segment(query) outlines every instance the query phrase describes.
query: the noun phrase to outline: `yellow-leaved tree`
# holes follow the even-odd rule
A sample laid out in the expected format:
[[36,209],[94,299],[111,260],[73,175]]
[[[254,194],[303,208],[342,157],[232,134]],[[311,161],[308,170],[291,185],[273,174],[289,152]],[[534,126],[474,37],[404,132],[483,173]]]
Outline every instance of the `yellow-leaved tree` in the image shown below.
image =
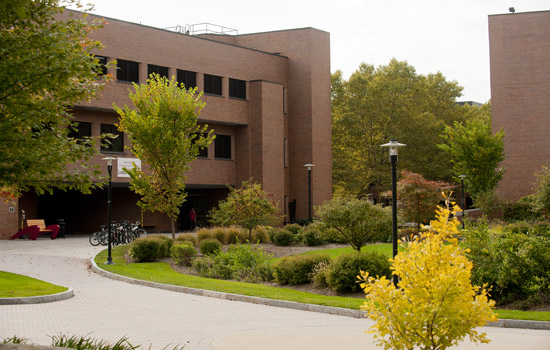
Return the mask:
[[384,277],[375,279],[363,271],[359,277],[362,282],[361,286],[365,292],[367,300],[361,308],[375,323],[368,332],[373,333],[377,343],[387,349],[409,350],[418,349],[441,350],[455,345],[467,337],[473,342],[489,343],[485,333],[479,333],[475,328],[497,319],[493,311],[495,302],[489,299],[486,287],[473,286],[470,281],[472,264],[464,255],[465,250],[460,247],[457,240],[459,221],[450,214],[461,209],[449,202],[449,195],[445,195],[447,207],[438,207],[436,218],[431,224],[431,229],[420,238],[407,243],[407,248],[392,260],[392,270],[400,279],[397,287],[389,280]]

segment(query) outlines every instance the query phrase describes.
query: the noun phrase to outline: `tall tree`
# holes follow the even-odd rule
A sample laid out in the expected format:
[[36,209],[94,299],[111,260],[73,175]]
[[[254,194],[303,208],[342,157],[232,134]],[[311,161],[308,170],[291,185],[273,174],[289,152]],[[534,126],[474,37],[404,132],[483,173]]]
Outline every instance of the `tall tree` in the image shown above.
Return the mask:
[[464,122],[456,122],[451,126],[446,126],[443,135],[443,142],[439,147],[451,161],[453,174],[457,177],[461,175],[466,175],[465,182],[469,193],[475,198],[494,190],[504,175],[505,169],[499,165],[505,158],[503,137],[505,133],[501,130],[493,135],[491,128],[490,104],[485,104],[482,108],[470,107],[469,113],[472,117]]
[[206,124],[201,127],[198,123],[198,117],[205,104],[200,99],[203,94],[196,94],[196,88],[187,90],[176,82],[174,76],[170,80],[153,73],[145,85],[134,84],[135,91],[129,95],[137,110],[133,110],[126,106],[123,109],[115,105],[115,109],[120,116],[119,130],[127,133],[132,145],[131,150],[140,159],[146,163],[148,170],[144,171],[135,166],[126,170],[131,178],[130,188],[142,197],[137,204],[146,210],[163,212],[170,218],[172,237],[175,240],[175,221],[179,213],[179,208],[186,198],[185,188],[186,172],[189,168],[189,162],[197,158],[200,150],[208,146],[214,137]]
[[24,191],[34,189],[37,193],[50,192],[55,188],[80,190],[88,193],[93,185],[92,179],[100,172],[95,168],[86,167],[86,161],[98,153],[96,148],[69,138],[72,116],[69,110],[72,104],[92,98],[109,77],[105,75],[99,75],[100,65],[91,52],[101,47],[100,43],[88,38],[89,32],[99,27],[100,23],[86,21],[85,17],[69,16],[64,20],[57,17],[64,11],[61,5],[80,5],[78,1],[40,0],[4,0],[0,5],[0,194],[17,197]]
[[449,177],[449,164],[436,145],[441,142],[440,135],[446,125],[463,118],[463,109],[454,102],[460,96],[462,88],[455,82],[449,82],[439,73],[425,76],[416,73],[414,67],[394,59],[385,66],[376,67],[362,63],[346,82],[339,71],[333,74],[332,79],[334,180],[336,192],[361,196],[365,194],[387,189],[390,179],[388,152],[379,146],[394,138],[408,146],[400,150],[400,167],[419,173],[430,179],[445,179]]
[[276,222],[277,219],[275,215],[279,210],[277,206],[271,199],[273,195],[263,190],[261,184],[249,180],[242,183],[240,188],[236,188],[230,187],[230,192],[226,199],[218,203],[218,207],[211,210],[210,215],[210,219],[213,224],[222,226],[235,224],[249,230],[249,242],[252,238],[252,230],[261,225],[270,225]]

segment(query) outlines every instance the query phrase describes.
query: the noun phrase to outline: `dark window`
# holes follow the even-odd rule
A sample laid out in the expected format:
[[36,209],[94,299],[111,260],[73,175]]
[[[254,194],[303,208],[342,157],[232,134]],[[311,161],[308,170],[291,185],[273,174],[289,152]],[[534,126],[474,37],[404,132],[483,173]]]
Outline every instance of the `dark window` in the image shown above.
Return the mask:
[[[199,149],[199,153],[198,153],[197,157],[202,158],[208,158],[208,147],[204,147],[206,148]],[[201,137],[206,137],[209,135],[205,133],[201,133],[203,134],[196,134],[196,137],[192,140],[195,141],[198,137],[203,136]]]
[[222,96],[222,77],[212,75],[204,74],[204,92],[206,93],[218,95]]
[[79,143],[84,140],[91,137],[91,123],[89,122],[74,122],[72,126],[69,130],[68,137],[78,140],[79,140]]
[[101,151],[114,152],[124,152],[123,133],[118,130],[116,126],[112,124],[101,124],[101,135],[110,134],[115,137],[111,138],[103,139],[101,143]]
[[168,78],[169,73],[168,72],[168,67],[159,66],[155,65],[148,64],[148,78],[152,73],[156,73],[160,75],[160,77],[164,77]]
[[177,79],[178,83],[183,83],[186,89],[193,88],[197,87],[196,80],[196,72],[181,70],[177,69]]
[[117,59],[117,80],[124,81],[139,83],[139,63],[137,62]]
[[96,71],[98,75],[106,75],[107,73],[107,66],[106,68],[107,62],[107,57],[99,56],[95,56],[96,59],[98,59],[99,66],[97,67]]
[[242,99],[246,99],[246,81],[234,79],[229,78],[229,97],[237,98]]
[[215,158],[220,159],[231,159],[231,136],[229,135],[216,135],[215,142]]

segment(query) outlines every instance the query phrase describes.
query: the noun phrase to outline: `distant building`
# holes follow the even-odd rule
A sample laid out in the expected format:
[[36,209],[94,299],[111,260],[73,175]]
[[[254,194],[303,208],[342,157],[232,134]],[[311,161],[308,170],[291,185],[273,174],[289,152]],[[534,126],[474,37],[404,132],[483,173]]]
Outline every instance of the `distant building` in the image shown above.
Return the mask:
[[478,102],[472,101],[458,101],[457,104],[462,106],[463,105],[467,105],[476,107],[480,107],[484,104]]
[[[178,32],[160,29],[114,19],[107,19],[107,24],[91,36],[104,44],[104,49],[96,53],[104,63],[117,60],[117,69],[108,70],[115,78],[104,90],[98,100],[74,106],[75,120],[79,122],[79,136],[98,136],[104,133],[118,133],[115,126],[119,116],[113,111],[113,104],[133,106],[128,97],[132,82],[144,84],[148,75],[153,72],[168,76],[176,76],[178,81],[204,92],[205,106],[199,120],[213,129],[218,138],[191,165],[186,186],[188,194],[187,201],[181,208],[178,229],[183,230],[189,227],[189,211],[192,206],[197,212],[197,224],[204,224],[208,211],[227,195],[227,185],[239,186],[242,181],[252,178],[273,194],[286,220],[308,218],[308,179],[305,164],[313,163],[312,180],[313,205],[318,205],[332,197],[330,37],[329,33],[311,28],[306,28],[240,35],[189,34],[188,30]],[[106,192],[104,188],[89,195],[72,192],[56,192],[51,196],[37,196],[33,193],[27,193],[13,203],[0,203],[0,237],[7,238],[17,231],[22,222],[24,210],[27,219],[38,218],[46,220],[46,224],[55,223],[57,219],[64,219],[68,233],[97,231],[107,221]],[[129,180],[119,168],[130,165],[134,155],[124,147],[130,145],[126,134],[111,145],[101,148],[101,155],[90,163],[99,164],[106,174],[106,162],[100,158],[113,154],[118,160],[113,163],[113,220],[141,220],[154,231],[166,231],[171,228],[166,217],[157,213],[142,213],[136,203],[138,198],[129,188]]]
[[538,11],[540,12],[514,13],[489,16],[492,125],[493,132],[503,129],[505,133],[504,139],[506,158],[503,164],[507,169],[498,191],[501,198],[508,200],[516,200],[523,196],[533,193],[534,173],[540,169],[542,165],[550,165],[550,11]]

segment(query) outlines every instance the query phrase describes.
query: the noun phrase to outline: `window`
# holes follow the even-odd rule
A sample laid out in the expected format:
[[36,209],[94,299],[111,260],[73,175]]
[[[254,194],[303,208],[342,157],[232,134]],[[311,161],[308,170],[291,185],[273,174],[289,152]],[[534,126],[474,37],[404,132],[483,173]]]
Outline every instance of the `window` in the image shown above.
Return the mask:
[[196,80],[196,72],[181,70],[177,69],[177,79],[178,83],[183,83],[186,89],[193,88],[197,87]]
[[139,63],[137,62],[117,59],[117,80],[122,81],[132,82],[139,83]]
[[289,164],[289,152],[288,143],[288,139],[285,138],[283,141],[283,143],[284,151],[283,149],[284,155],[284,167],[287,168]]
[[107,73],[107,66],[106,68],[107,62],[107,57],[99,56],[95,56],[95,58],[99,61],[98,64],[99,64],[96,71],[98,75],[106,75]]
[[231,136],[229,135],[216,135],[215,142],[215,158],[218,159],[231,159]]
[[[199,152],[197,156],[199,158],[208,158],[208,147],[204,147],[206,148],[199,149]],[[205,133],[197,133],[195,138],[193,138],[193,142],[197,140],[197,138],[201,137],[201,136],[206,138],[209,135]]]
[[168,78],[169,73],[168,72],[168,67],[159,66],[155,65],[148,64],[148,75],[147,73],[148,79],[152,73],[156,73],[161,76],[159,77],[164,77]]
[[246,99],[246,81],[234,79],[229,78],[229,97],[237,98],[242,99]]
[[102,140],[101,145],[101,151],[112,152],[124,152],[123,133],[119,131],[115,125],[111,124],[101,124],[101,135],[110,134],[114,136],[113,138],[109,138]]
[[218,95],[222,96],[222,77],[212,75],[204,74],[204,92],[210,94]]
[[89,122],[74,122],[72,127],[69,130],[68,137],[71,138],[78,140],[79,143],[83,143],[84,140],[91,137],[91,123]]

